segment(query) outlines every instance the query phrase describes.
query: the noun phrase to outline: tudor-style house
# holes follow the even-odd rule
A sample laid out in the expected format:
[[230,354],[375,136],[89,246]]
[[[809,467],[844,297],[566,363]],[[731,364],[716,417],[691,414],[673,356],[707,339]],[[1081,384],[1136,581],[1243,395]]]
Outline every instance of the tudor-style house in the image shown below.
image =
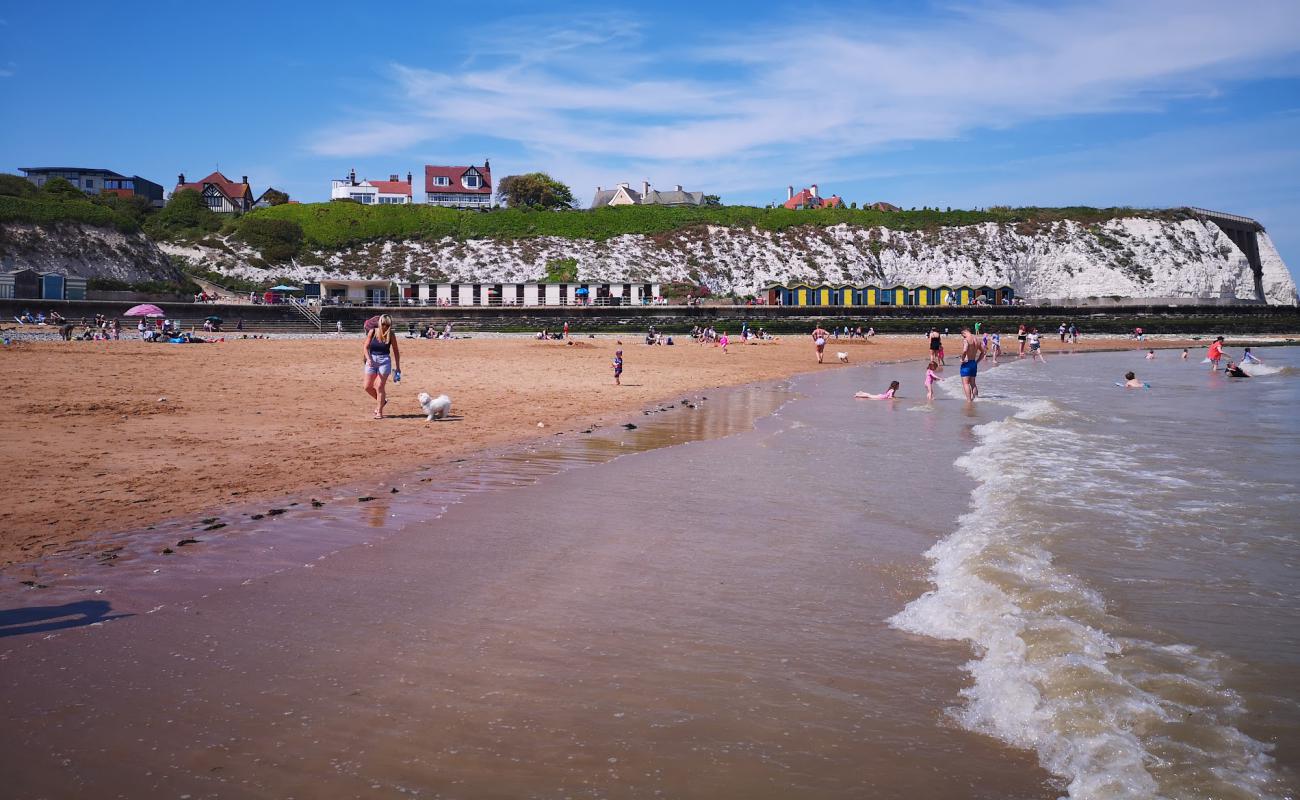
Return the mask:
[[486,209],[491,207],[493,191],[489,161],[485,160],[483,166],[425,166],[425,180],[426,200],[428,204],[448,207]]
[[388,181],[366,179],[358,182],[355,170],[350,170],[348,177],[331,182],[331,200],[350,199],[362,204],[373,205],[404,204],[412,204],[412,174],[408,171],[405,182],[401,181],[398,174],[390,174]]
[[184,172],[178,176],[178,182],[172,194],[188,188],[199,192],[208,208],[215,212],[224,213],[245,212],[251,209],[254,203],[254,196],[246,176],[242,176],[240,182],[236,183],[217,171],[196,182],[186,182]]
[[643,181],[639,192],[631,187],[627,182],[620,183],[610,190],[598,186],[590,208],[624,205],[658,205],[676,207],[704,206],[704,193],[699,191],[684,191],[682,185],[676,185],[673,190],[664,190],[652,189],[648,181]]

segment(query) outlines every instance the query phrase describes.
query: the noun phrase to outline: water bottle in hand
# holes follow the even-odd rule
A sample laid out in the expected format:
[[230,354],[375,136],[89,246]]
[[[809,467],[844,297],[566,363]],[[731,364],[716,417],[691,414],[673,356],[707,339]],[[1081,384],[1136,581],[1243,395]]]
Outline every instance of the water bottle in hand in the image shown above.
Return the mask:
[[399,370],[395,371],[394,381],[396,382],[400,382],[401,378],[401,372],[402,371]]

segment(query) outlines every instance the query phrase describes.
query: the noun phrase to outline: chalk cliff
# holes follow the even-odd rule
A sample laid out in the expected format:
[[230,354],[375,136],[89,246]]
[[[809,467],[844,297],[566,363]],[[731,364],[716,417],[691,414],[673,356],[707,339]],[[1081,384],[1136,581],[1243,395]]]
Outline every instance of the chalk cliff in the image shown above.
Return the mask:
[[976,224],[907,232],[842,224],[825,227],[801,226],[774,232],[751,227],[692,226],[657,235],[622,235],[599,241],[546,236],[505,240],[482,239],[384,240],[342,250],[312,250],[290,264],[268,266],[245,246],[227,239],[222,248],[163,246],[165,251],[194,260],[215,271],[251,279],[273,276],[309,282],[326,276],[407,281],[520,282],[544,278],[549,261],[576,258],[580,280],[644,280],[701,282],[718,293],[750,294],[769,282],[1012,285],[1020,297],[1058,300],[1114,297],[1201,300],[1261,299],[1274,304],[1296,304],[1296,283],[1265,233],[1260,233],[1263,297],[1257,299],[1254,275],[1245,255],[1215,224],[1197,219],[1176,220],[1128,216],[1093,225],[1069,221]]
[[50,272],[92,278],[106,278],[132,284],[154,281],[179,281],[181,276],[166,255],[142,233],[124,233],[114,228],[72,223],[41,225],[22,223],[0,223],[0,270],[6,271],[28,269],[43,273]]

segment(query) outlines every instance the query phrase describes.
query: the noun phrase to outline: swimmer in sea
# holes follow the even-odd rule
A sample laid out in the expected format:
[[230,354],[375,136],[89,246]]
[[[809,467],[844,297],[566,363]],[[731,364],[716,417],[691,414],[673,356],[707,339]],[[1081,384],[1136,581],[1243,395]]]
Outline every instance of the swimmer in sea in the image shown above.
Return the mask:
[[1246,347],[1242,356],[1240,363],[1243,364],[1263,364],[1262,360],[1258,359],[1251,351],[1251,347]]
[[1148,360],[1154,360],[1156,357],[1154,350],[1149,350],[1145,357]]
[[1134,372],[1130,371],[1125,374],[1125,383],[1121,385],[1127,389],[1134,389],[1149,388],[1149,385],[1137,380]]
[[1189,356],[1189,351],[1185,347],[1181,355],[1181,360],[1188,360]]
[[853,396],[858,399],[875,399],[879,400],[894,399],[900,387],[900,381],[892,381],[885,393],[875,394],[864,392],[858,392]]
[[1224,370],[1225,376],[1237,378],[1248,378],[1252,376],[1247,373],[1238,365],[1234,362],[1229,360]]

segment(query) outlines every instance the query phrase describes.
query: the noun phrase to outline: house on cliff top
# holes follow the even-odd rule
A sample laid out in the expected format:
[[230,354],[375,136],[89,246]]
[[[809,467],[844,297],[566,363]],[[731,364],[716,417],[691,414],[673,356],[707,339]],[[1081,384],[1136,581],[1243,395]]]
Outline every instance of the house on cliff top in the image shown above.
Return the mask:
[[208,208],[218,213],[248,212],[256,201],[247,176],[242,176],[238,183],[232,181],[219,171],[215,171],[198,182],[187,182],[184,173],[180,174],[173,194],[186,189],[191,189],[199,192]]
[[826,199],[820,196],[817,183],[796,193],[793,186],[787,186],[787,201],[782,205],[786,208],[793,210],[815,209],[822,208],[843,208],[844,204],[841,198],[836,194]]
[[491,207],[493,191],[489,161],[485,159],[483,167],[425,165],[425,180],[426,202],[431,205],[458,208],[487,209]]
[[643,181],[639,192],[631,188],[629,183],[624,182],[611,189],[598,186],[590,208],[626,205],[657,205],[673,207],[691,207],[705,205],[704,193],[699,191],[684,191],[682,185],[676,185],[673,190],[660,190],[652,189],[648,181]]
[[398,174],[390,174],[389,180],[357,180],[355,169],[352,169],[347,178],[331,181],[331,200],[350,199],[362,204],[373,205],[398,204],[410,204],[413,200],[412,186],[413,178],[411,172],[407,173],[405,182],[401,181]]

